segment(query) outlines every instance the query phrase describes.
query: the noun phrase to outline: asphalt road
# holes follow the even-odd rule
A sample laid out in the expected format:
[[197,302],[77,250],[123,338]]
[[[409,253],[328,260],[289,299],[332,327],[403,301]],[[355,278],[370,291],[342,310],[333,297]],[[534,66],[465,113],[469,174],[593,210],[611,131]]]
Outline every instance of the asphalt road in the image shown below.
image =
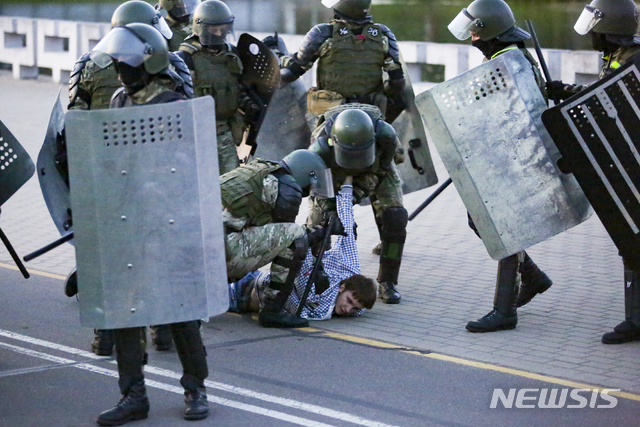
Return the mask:
[[[569,388],[504,370],[495,371],[478,364],[439,360],[429,353],[330,333],[317,328],[294,330],[264,329],[249,315],[224,314],[204,324],[203,335],[207,349],[210,374],[207,385],[213,414],[198,426],[277,426],[292,425],[315,426],[495,426],[637,426],[640,401],[618,397],[615,408],[545,409],[490,408],[494,389],[549,389]],[[119,400],[116,365],[112,358],[95,356],[90,352],[91,330],[79,324],[77,301],[64,295],[62,276],[35,273],[26,281],[17,271],[2,263],[0,270],[0,427],[53,426],[94,426],[97,415]],[[176,351],[158,352],[149,347],[149,365],[145,368],[151,408],[149,419],[132,423],[137,426],[160,426],[195,425],[182,419],[182,390],[178,381],[181,370]],[[595,404],[608,404],[600,397]]]

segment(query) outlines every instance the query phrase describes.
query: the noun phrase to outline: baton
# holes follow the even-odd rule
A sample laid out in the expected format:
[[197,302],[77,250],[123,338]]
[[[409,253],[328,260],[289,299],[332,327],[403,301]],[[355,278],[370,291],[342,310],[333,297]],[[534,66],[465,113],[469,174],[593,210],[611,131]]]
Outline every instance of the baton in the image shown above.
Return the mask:
[[25,279],[29,278],[30,276],[24,265],[15,251],[9,240],[0,227],[0,239],[2,241]]
[[[551,81],[551,77],[545,60],[543,56],[540,44],[536,34],[531,20],[525,20],[527,26],[532,38],[537,56],[539,61],[546,81],[549,82]],[[560,101],[553,92],[549,95],[556,105],[560,103]]]
[[413,219],[423,210],[443,191],[452,183],[452,179],[449,178],[439,187],[408,217],[409,222]]
[[70,232],[57,240],[23,257],[24,261],[28,262],[46,253],[68,241],[72,240],[74,236],[74,232]]
[[310,275],[302,297],[296,311],[296,316],[300,317],[304,306],[308,297],[311,287],[314,283],[320,267],[322,257],[331,239],[331,232],[333,228],[335,221],[337,217],[336,214],[332,214],[323,240],[322,240],[317,258]]

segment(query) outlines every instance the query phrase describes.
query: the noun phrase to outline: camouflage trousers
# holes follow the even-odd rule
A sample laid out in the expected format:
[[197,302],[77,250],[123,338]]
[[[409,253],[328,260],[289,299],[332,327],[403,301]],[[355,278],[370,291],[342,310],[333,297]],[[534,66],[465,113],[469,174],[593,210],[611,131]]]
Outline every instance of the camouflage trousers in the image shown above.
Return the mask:
[[[355,203],[368,196],[370,197],[377,224],[381,221],[382,212],[386,209],[392,207],[403,207],[402,181],[394,163],[391,170],[380,173],[368,173],[354,178],[353,186],[354,199]],[[307,219],[307,226],[321,225],[326,219],[329,212],[336,212],[336,202],[335,198],[329,199],[312,195],[309,199],[309,215]],[[339,183],[343,180],[334,178],[334,182]],[[346,172],[342,171],[344,176]]]
[[237,148],[233,138],[230,126],[226,123],[222,123],[217,126],[217,139],[218,159],[219,171],[220,175],[228,172],[238,167],[239,165],[239,158],[237,152]]
[[[293,260],[292,243],[305,235],[305,229],[301,226],[294,223],[274,223],[262,226],[250,227],[239,232],[228,233],[226,237],[227,275],[230,282],[238,280],[250,272],[258,269],[273,261],[278,256],[288,260]],[[272,281],[281,283],[285,282],[290,269],[272,262],[270,270]]]

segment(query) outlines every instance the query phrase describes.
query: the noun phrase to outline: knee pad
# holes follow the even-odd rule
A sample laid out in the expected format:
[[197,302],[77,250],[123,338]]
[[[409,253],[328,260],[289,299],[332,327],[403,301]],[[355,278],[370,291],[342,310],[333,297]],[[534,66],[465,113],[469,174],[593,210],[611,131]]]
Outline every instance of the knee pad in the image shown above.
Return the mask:
[[408,221],[408,215],[407,210],[403,207],[391,207],[386,209],[382,213],[382,231],[381,236],[382,240],[394,241],[401,237],[403,243],[406,236],[406,228]]

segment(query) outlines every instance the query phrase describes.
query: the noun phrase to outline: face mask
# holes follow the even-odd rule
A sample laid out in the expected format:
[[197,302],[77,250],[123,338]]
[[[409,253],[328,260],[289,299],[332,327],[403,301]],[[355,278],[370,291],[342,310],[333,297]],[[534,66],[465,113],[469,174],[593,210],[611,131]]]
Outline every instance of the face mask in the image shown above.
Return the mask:
[[115,61],[115,67],[120,80],[123,84],[128,94],[134,94],[143,88],[147,83],[148,74],[144,69],[144,65],[137,67],[133,67],[123,62]]
[[607,48],[606,36],[602,34],[591,32],[592,44],[592,48],[597,51],[604,52]]
[[472,41],[472,45],[477,48],[482,52],[485,57],[489,58],[492,54],[494,50],[494,46],[492,42],[490,41],[485,41],[478,39],[479,40]]

